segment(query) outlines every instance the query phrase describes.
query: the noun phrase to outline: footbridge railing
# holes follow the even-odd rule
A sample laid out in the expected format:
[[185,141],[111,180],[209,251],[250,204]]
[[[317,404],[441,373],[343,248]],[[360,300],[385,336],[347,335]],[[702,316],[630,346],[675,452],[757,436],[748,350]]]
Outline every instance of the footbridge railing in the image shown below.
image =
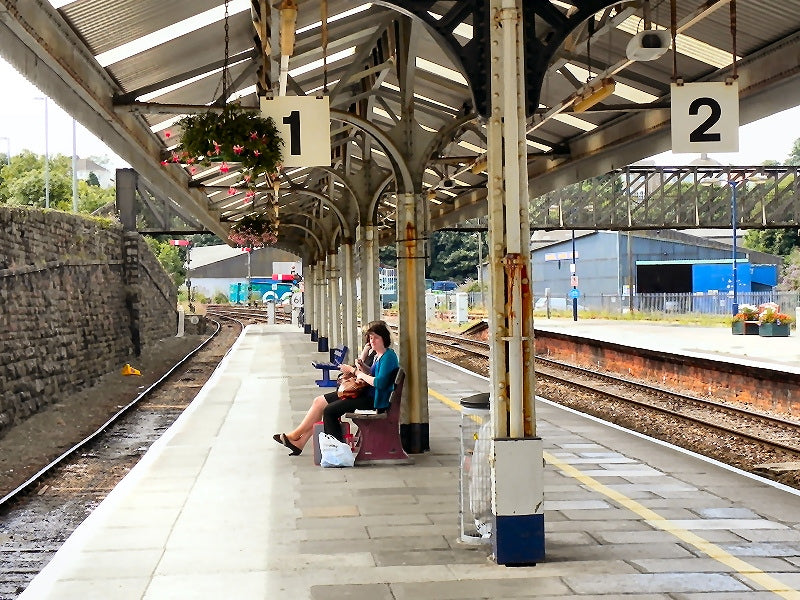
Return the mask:
[[800,223],[800,183],[798,166],[708,166],[656,167],[630,166],[604,175],[583,181],[532,199],[530,206],[531,229],[584,229],[629,230],[677,228],[717,228],[732,227],[732,200],[736,199],[736,227],[741,228],[766,228],[797,227]]

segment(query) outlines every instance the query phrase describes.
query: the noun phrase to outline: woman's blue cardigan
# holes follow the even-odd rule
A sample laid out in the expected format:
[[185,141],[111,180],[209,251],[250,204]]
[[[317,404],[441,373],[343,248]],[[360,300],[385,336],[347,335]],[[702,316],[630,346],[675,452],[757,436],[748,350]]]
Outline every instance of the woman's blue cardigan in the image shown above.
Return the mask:
[[373,363],[372,369],[374,377],[374,409],[383,409],[389,406],[394,386],[394,381],[399,365],[398,357],[392,348],[387,348],[377,363]]

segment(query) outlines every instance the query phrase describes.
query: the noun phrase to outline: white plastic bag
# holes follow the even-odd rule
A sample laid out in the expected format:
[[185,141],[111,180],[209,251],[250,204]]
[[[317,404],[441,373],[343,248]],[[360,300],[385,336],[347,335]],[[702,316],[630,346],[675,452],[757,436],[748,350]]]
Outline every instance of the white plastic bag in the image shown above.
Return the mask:
[[321,453],[321,458],[320,465],[323,467],[354,467],[355,457],[349,445],[340,441],[333,436],[324,432],[319,432],[319,445]]

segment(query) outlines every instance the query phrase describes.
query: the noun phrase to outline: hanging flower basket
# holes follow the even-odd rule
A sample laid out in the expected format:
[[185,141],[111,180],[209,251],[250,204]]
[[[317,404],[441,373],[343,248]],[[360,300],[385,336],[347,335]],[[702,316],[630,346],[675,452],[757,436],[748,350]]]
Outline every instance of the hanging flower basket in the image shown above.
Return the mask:
[[257,248],[275,244],[277,241],[277,235],[278,221],[267,217],[261,213],[257,215],[249,215],[233,224],[228,236],[231,241],[240,247],[249,248]]
[[220,112],[209,111],[198,115],[191,115],[178,122],[183,131],[180,144],[171,154],[168,162],[188,164],[218,162],[222,161],[227,172],[227,162],[240,163],[249,173],[253,182],[257,176],[265,174],[275,174],[281,162],[283,142],[272,118],[266,118],[253,111],[245,111],[237,104],[229,104]]

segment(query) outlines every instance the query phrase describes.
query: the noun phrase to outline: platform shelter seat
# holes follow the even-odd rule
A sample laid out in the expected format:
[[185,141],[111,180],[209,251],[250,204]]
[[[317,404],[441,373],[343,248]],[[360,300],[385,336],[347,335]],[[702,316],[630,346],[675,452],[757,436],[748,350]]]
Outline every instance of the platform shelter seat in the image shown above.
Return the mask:
[[413,464],[413,459],[408,456],[402,447],[399,431],[400,410],[405,373],[401,367],[395,377],[395,387],[391,397],[389,409],[385,412],[376,414],[348,413],[344,416],[351,420],[358,428],[354,442],[357,449],[355,465],[386,464]]
[[330,379],[330,372],[333,370],[339,370],[340,365],[345,361],[348,351],[348,347],[343,345],[341,348],[335,348],[331,349],[330,354],[331,360],[326,362],[316,361],[311,362],[312,366],[323,371],[323,378],[315,381],[319,387],[336,387],[337,383],[336,379]]

